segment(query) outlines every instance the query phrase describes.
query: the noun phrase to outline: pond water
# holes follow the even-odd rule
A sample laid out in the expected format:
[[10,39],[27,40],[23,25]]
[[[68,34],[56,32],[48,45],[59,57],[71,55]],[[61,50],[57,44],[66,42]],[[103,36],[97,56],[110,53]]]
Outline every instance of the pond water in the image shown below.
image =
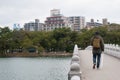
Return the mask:
[[68,74],[70,67],[70,59],[72,58],[68,57],[57,58],[53,57],[38,57],[36,58],[0,58],[0,80],[68,80]]

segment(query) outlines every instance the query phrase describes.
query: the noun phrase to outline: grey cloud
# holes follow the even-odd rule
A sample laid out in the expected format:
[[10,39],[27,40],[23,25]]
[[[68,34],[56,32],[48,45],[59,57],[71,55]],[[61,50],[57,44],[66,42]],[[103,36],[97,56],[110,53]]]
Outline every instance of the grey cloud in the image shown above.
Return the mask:
[[35,18],[39,18],[42,22],[44,21],[46,17],[50,16],[50,10],[56,8],[61,9],[61,13],[66,16],[85,16],[87,18],[101,18],[105,17],[111,20],[116,21],[120,21],[119,17],[120,11],[119,11],[120,9],[119,4],[120,6],[120,1],[118,0],[86,0],[0,0],[0,25],[4,25],[3,26],[10,24],[14,24],[16,22],[24,24],[24,21],[30,20],[34,20]]

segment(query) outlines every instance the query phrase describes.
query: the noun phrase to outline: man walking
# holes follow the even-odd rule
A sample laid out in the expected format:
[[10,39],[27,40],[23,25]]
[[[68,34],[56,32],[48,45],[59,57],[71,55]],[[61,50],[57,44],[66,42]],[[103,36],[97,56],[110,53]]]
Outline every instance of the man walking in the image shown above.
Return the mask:
[[[103,38],[99,35],[99,32],[95,32],[94,36],[91,38],[91,45],[92,45],[93,49],[92,49],[92,53],[93,53],[93,69],[95,69],[95,67],[97,66],[97,70],[99,67],[100,66],[100,61],[101,61],[101,53],[102,53],[102,51],[104,51],[104,41],[103,41]],[[97,65],[96,65],[97,64]]]

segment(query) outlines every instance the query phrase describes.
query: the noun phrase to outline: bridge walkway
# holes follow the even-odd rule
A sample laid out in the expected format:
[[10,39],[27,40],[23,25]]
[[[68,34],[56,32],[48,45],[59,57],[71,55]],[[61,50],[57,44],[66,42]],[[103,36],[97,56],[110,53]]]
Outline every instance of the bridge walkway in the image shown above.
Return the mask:
[[80,69],[82,73],[81,78],[83,80],[120,80],[120,59],[113,57],[109,55],[103,54],[103,67],[99,69],[95,69],[91,68],[93,67],[92,57],[92,53],[91,50],[79,50],[80,62]]

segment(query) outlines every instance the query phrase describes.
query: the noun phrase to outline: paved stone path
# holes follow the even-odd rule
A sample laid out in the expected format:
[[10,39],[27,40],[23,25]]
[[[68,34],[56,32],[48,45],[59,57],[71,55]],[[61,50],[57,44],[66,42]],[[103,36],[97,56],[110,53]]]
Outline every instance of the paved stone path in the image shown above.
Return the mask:
[[103,67],[100,69],[94,69],[92,68],[93,64],[92,59],[92,54],[91,50],[81,50],[79,51],[80,61],[80,66],[82,74],[82,80],[120,80],[120,59],[118,59],[114,57],[104,54],[103,55]]

